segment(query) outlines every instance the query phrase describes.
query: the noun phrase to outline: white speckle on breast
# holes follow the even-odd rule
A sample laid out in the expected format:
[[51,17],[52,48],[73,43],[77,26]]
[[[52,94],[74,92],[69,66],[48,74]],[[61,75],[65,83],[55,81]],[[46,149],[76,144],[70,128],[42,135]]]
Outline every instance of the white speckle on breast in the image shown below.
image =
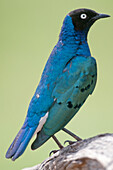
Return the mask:
[[41,96],[38,94],[36,94],[36,97],[39,98]]
[[40,131],[41,131],[42,128],[46,121],[48,117],[49,112],[47,112],[44,117],[41,118],[39,122],[39,124],[34,134],[34,135]]

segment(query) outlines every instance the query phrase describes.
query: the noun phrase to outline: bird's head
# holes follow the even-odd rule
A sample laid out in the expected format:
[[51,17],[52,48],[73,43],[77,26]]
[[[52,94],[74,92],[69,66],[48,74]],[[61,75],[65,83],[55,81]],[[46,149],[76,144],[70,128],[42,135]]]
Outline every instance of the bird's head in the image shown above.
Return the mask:
[[73,11],[72,11],[68,14],[72,19],[72,20],[75,30],[80,31],[84,30],[85,32],[85,29],[87,33],[89,29],[95,21],[101,18],[111,17],[109,15],[105,14],[101,14],[89,9],[78,9]]

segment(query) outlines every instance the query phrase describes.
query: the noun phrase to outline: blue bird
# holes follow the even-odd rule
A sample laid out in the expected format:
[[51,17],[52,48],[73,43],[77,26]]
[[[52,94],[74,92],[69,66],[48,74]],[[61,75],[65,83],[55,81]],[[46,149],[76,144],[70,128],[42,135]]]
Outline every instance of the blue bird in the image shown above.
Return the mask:
[[78,111],[81,107],[87,98],[93,91],[95,87],[97,78],[97,70],[96,61],[91,55],[89,47],[87,41],[87,35],[90,28],[95,21],[101,18],[109,17],[109,15],[104,14],[100,14],[92,10],[88,9],[78,9],[69,13],[65,18],[60,32],[59,39],[50,56],[46,64],[40,80],[39,84],[31,101],[29,105],[28,111],[23,125],[12,143],[9,148],[6,154],[6,158],[12,158],[13,161],[22,155],[26,148],[30,140],[34,134],[37,134],[36,138],[31,147],[32,150],[36,149],[46,142],[49,138],[53,138],[61,149],[63,147],[54,135],[54,134],[60,130],[62,130],[68,133],[72,136],[78,140],[82,140],[64,127],[73,117]]

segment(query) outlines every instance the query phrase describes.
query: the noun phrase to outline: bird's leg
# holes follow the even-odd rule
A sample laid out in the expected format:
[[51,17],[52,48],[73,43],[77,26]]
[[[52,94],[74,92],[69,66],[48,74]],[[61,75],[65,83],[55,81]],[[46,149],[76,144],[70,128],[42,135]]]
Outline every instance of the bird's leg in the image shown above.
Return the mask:
[[[77,140],[77,141],[81,141],[82,139],[67,129],[65,128],[62,129],[62,130]],[[70,145],[71,144],[75,143],[69,140],[68,140],[64,142],[64,145],[67,141]]]
[[[56,143],[61,150],[63,147],[62,145],[55,136],[54,134],[52,137],[53,139]],[[51,156],[52,153],[55,153],[60,150],[54,150],[50,152],[49,156]]]
[[82,139],[67,129],[65,128],[62,129],[62,130],[70,135],[78,141],[82,140]]
[[64,148],[63,147],[62,145],[55,136],[54,134],[52,137],[55,142],[56,142],[60,149]]

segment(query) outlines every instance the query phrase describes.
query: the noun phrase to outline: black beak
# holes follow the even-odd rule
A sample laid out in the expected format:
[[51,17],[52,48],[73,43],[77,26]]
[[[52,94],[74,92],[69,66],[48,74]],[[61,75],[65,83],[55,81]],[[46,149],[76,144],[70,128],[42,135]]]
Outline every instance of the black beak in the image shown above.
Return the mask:
[[111,15],[103,14],[98,14],[93,18],[96,20],[103,18],[111,17],[109,16]]

